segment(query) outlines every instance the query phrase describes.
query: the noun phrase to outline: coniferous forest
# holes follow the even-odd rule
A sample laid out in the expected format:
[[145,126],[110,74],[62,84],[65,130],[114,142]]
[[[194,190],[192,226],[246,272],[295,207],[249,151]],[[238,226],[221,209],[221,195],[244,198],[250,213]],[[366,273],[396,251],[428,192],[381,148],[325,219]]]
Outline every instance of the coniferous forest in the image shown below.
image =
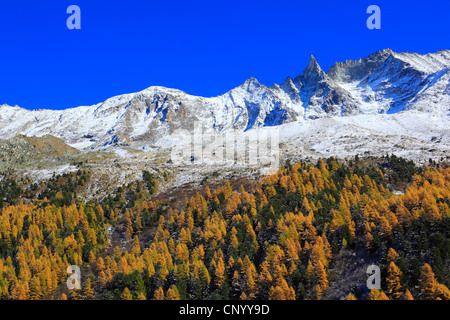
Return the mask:
[[[90,178],[90,172],[85,170],[59,175],[38,183],[14,178],[10,172],[4,172],[0,185],[0,299],[37,300],[43,299],[74,300],[106,299],[149,300],[207,299],[254,300],[316,300],[325,299],[374,300],[450,300],[450,166],[430,160],[427,166],[417,166],[412,162],[392,155],[377,159],[342,161],[332,158],[320,160],[316,163],[285,163],[276,174],[270,176],[206,183],[193,193],[181,193],[176,197],[165,197],[164,192],[158,193],[158,179],[147,171],[143,171],[141,179],[118,188],[115,192],[96,202],[82,202],[77,195]],[[365,282],[367,265],[379,265],[381,272],[381,289],[368,289]],[[66,270],[71,265],[81,266],[81,289],[69,290],[65,284],[69,276]]]

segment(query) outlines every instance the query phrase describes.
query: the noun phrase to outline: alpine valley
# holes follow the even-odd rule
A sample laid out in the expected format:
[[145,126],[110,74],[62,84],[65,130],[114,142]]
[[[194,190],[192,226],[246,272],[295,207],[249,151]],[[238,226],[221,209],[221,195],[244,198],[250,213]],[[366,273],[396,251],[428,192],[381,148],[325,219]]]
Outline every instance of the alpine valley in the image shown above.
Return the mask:
[[[116,96],[95,105],[58,110],[29,110],[16,106],[0,105],[0,299],[368,299],[450,299],[450,199],[450,49],[426,54],[398,53],[386,48],[361,59],[335,63],[326,73],[312,55],[304,72],[268,87],[252,77],[239,86],[217,97],[198,97],[176,89],[153,86],[140,92]],[[267,156],[250,162],[249,145],[275,133],[277,137]],[[380,264],[383,280],[381,290],[366,288],[367,266]],[[71,265],[81,266],[83,290],[68,290],[66,268]],[[229,154],[224,141],[232,136],[233,154],[230,161],[216,162],[218,154]],[[180,164],[173,157],[176,150],[188,150],[188,159]],[[269,175],[264,172],[276,159],[276,170]],[[204,140],[197,140],[198,125]]]

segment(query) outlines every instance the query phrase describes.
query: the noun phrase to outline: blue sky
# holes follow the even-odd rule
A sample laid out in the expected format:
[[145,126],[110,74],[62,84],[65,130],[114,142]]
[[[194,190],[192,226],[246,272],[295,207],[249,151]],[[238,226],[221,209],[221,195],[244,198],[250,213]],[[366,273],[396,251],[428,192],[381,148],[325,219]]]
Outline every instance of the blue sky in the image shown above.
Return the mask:
[[[219,0],[150,1],[82,0],[32,1],[0,0],[0,104],[18,105],[29,109],[42,108],[57,109],[95,104],[115,95],[139,91],[153,85],[158,85],[180,89],[190,94],[205,96],[216,96],[236,87],[252,76],[264,84],[281,83],[288,75],[294,77],[307,67],[310,54],[314,55],[325,72],[334,62],[362,58],[380,49],[390,48],[398,52],[404,51],[426,53],[450,48],[450,0],[406,1],[357,0],[353,1]],[[367,7],[374,4],[381,8],[381,30],[370,30],[366,28]],[[81,8],[81,30],[70,30],[66,28],[67,7],[73,4]]]

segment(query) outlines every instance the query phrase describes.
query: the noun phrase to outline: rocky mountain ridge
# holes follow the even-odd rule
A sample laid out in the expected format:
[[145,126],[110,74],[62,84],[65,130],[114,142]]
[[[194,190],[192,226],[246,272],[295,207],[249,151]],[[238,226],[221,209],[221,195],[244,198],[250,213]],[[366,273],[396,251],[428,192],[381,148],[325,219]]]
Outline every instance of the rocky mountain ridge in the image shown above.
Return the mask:
[[168,138],[178,129],[192,130],[194,122],[199,121],[205,127],[221,133],[231,130],[246,131],[260,127],[275,126],[292,122],[304,122],[326,117],[337,117],[370,114],[398,113],[413,110],[447,118],[450,113],[450,51],[446,50],[424,55],[413,53],[396,53],[387,48],[363,59],[338,62],[325,73],[312,55],[305,70],[293,79],[289,77],[280,85],[276,84],[268,87],[251,78],[241,85],[218,97],[208,98],[193,96],[179,90],[154,86],[137,93],[116,96],[94,106],[84,106],[63,110],[28,110],[4,105],[0,107],[0,138],[10,138],[20,134],[31,136],[55,135],[77,149],[96,150],[118,146],[149,146],[166,147],[173,143]]

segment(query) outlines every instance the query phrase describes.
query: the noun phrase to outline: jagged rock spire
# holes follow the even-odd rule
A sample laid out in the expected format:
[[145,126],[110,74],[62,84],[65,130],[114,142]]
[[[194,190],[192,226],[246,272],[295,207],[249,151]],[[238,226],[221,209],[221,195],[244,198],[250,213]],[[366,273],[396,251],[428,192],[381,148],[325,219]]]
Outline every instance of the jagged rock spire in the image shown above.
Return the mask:
[[316,59],[311,55],[309,63],[306,69],[304,70],[302,78],[304,87],[308,89],[313,91],[317,90],[326,83],[330,82],[331,80],[321,68]]
[[309,63],[307,68],[304,70],[303,75],[306,78],[313,76],[313,77],[317,77],[323,78],[325,75],[324,71],[321,68],[314,56],[311,54]]

